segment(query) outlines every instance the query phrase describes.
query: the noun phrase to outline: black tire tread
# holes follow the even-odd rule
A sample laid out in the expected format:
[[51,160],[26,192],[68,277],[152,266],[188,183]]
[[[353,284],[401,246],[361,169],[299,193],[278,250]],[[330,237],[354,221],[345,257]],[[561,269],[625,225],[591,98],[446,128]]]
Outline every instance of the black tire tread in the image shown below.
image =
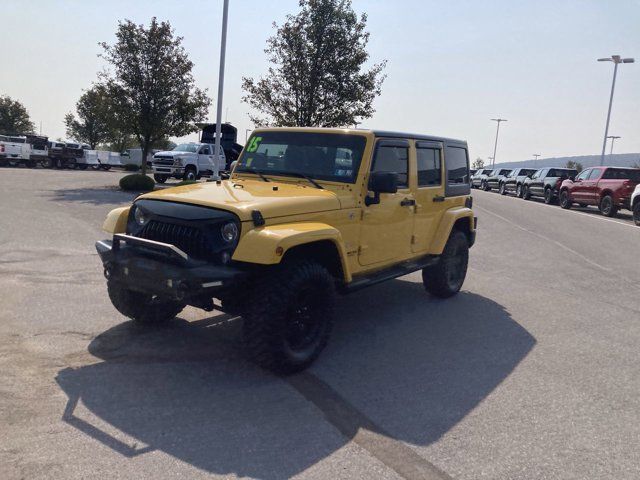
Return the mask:
[[[460,288],[452,290],[446,281],[446,267],[444,261],[439,261],[434,265],[423,269],[422,272],[423,285],[428,292],[433,295],[440,298],[448,298],[456,294]],[[453,230],[446,244],[440,260],[451,254],[453,247],[457,242],[461,242],[465,244],[467,249],[467,263],[468,261],[468,241],[466,236],[461,230]],[[465,275],[466,277],[467,264],[464,265]]]
[[[291,374],[305,369],[315,360],[326,345],[333,325],[333,300],[335,293],[335,280],[324,267],[313,260],[295,261],[274,267],[270,274],[262,275],[254,281],[251,289],[256,293],[251,299],[251,304],[245,313],[243,333],[245,346],[251,359],[261,367],[279,374]],[[305,281],[313,281],[319,292],[324,289],[328,297],[325,303],[326,310],[325,314],[327,325],[319,344],[312,356],[301,362],[291,362],[281,350],[282,330],[288,305],[295,295],[296,287]]]

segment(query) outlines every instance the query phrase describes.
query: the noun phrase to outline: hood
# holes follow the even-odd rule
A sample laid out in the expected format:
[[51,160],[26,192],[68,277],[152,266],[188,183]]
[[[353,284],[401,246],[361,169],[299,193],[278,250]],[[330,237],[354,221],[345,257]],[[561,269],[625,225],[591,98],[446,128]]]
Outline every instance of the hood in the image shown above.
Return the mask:
[[213,182],[201,183],[170,188],[143,195],[138,198],[152,199],[206,206],[234,212],[243,221],[250,221],[252,210],[259,210],[265,219],[286,216],[312,213],[340,209],[340,202],[337,195],[330,190],[281,182],[268,182],[249,180],[225,180],[219,183]]

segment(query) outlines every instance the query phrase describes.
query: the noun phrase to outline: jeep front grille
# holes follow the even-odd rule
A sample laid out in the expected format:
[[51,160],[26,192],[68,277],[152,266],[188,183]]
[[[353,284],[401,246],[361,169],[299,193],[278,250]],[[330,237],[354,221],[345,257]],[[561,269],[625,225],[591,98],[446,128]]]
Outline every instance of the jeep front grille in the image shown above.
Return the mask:
[[194,258],[204,260],[213,260],[213,253],[209,247],[206,234],[200,229],[195,227],[168,223],[161,222],[151,219],[148,223],[137,236],[143,238],[170,244],[175,246]]

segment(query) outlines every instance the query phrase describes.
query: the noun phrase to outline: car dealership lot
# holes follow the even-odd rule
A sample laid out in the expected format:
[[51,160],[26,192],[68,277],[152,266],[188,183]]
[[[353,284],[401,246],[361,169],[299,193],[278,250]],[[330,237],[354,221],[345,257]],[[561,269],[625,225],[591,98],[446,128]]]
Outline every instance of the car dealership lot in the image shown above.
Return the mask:
[[6,169],[0,173],[0,478],[209,478],[217,476],[261,478],[519,478],[638,478],[640,431],[640,365],[637,361],[640,309],[640,230],[623,211],[618,219],[604,219],[592,209],[569,210],[487,192],[473,191],[479,224],[478,242],[471,251],[469,275],[460,295],[448,300],[433,299],[424,292],[418,273],[359,292],[338,302],[336,327],[326,351],[307,373],[285,379],[263,372],[244,359],[238,335],[240,319],[187,309],[167,328],[141,328],[118,314],[109,302],[94,242],[106,236],[99,228],[108,210],[134,198],[113,188],[122,173]]

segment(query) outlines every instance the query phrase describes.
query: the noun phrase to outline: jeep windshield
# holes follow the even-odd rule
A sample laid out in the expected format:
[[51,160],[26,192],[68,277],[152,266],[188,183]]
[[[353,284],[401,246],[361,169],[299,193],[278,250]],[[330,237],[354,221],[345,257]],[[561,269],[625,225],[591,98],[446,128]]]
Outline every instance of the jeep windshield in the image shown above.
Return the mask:
[[198,148],[197,145],[191,144],[181,144],[174,148],[173,151],[181,152],[185,152],[196,153]]
[[283,132],[263,132],[253,135],[245,147],[234,171],[238,173],[254,173],[259,172],[264,175],[289,176],[296,177],[305,176],[313,179],[347,183],[355,183],[366,142],[366,137],[357,135],[281,131]]

